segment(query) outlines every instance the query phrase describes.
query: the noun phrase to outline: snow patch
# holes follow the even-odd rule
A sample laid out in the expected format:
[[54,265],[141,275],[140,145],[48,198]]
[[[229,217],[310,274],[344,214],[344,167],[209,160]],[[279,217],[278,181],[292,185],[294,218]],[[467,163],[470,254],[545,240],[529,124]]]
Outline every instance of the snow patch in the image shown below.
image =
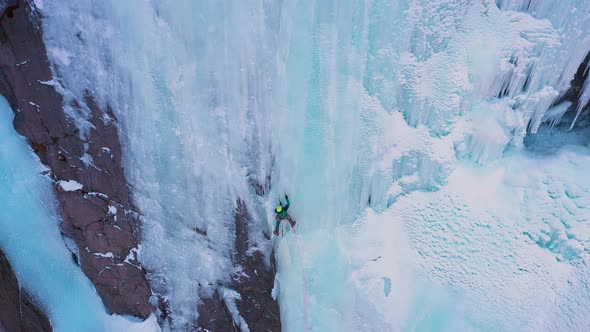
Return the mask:
[[46,81],[44,81],[38,80],[39,83],[45,85],[52,86],[58,88],[58,87],[61,88],[61,84],[53,79],[50,80]]
[[93,255],[100,257],[107,258],[114,258],[114,254],[112,252],[109,252],[105,253],[94,253]]
[[126,263],[135,267],[139,269],[141,269],[141,267],[139,263],[135,264],[131,261],[139,261],[139,253],[141,249],[141,245],[139,245],[138,248],[132,248],[129,252],[124,261]]
[[138,248],[132,248],[124,260],[125,263],[128,263],[133,265],[131,262],[132,260],[137,261],[138,255]]
[[87,195],[91,196],[98,197],[108,200],[110,199],[109,196],[103,193],[95,192],[88,192]]
[[58,182],[58,183],[64,191],[74,191],[79,190],[83,188],[83,185],[74,180],[70,180],[66,181],[62,180]]

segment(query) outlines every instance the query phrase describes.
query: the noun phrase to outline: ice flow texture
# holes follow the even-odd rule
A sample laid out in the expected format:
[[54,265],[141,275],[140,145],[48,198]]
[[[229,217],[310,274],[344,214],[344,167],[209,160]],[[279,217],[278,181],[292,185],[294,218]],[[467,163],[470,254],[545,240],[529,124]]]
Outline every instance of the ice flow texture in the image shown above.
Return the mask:
[[26,142],[12,127],[14,114],[5,98],[0,96],[0,178],[3,187],[0,191],[0,247],[10,261],[18,278],[19,286],[24,287],[47,315],[54,331],[72,332],[77,331],[134,331],[134,329],[146,331],[158,331],[157,324],[153,316],[143,323],[133,322],[123,317],[108,314],[93,286],[73,260],[59,232],[59,214],[57,210],[57,202],[51,190],[52,184],[47,172]]
[[[231,216],[236,197],[242,197],[258,218],[271,217],[272,201],[263,206],[251,193],[250,180],[263,182],[271,172],[275,191],[290,190],[294,203],[292,212],[298,221],[309,284],[312,329],[389,329],[445,322],[449,328],[465,324],[485,329],[502,315],[474,315],[476,322],[465,322],[458,304],[449,312],[441,311],[453,293],[467,285],[442,273],[430,277],[433,254],[422,248],[425,239],[414,234],[430,229],[433,237],[444,236],[443,229],[409,227],[422,212],[407,201],[422,195],[434,197],[452,181],[464,181],[462,163],[474,161],[483,168],[498,165],[509,147],[521,151],[525,135],[538,129],[552,103],[564,92],[590,48],[588,20],[590,3],[583,1],[516,0],[510,1],[315,1],[212,1],[190,2],[144,1],[119,2],[109,1],[36,1],[45,17],[43,25],[51,60],[66,100],[81,99],[88,91],[113,108],[120,123],[126,170],[135,200],[145,217],[141,261],[151,272],[155,292],[166,295],[177,326],[194,320],[198,299],[209,294],[217,281],[227,278],[233,234]],[[285,330],[300,330],[301,280],[290,242],[285,241],[278,247],[280,300]],[[425,278],[423,288],[442,295],[439,304],[418,287],[397,296],[397,302],[374,295],[372,285],[384,283],[392,297],[411,278],[395,266],[407,262]],[[388,276],[378,276],[369,262],[383,255]],[[394,254],[386,236],[393,236],[411,262]],[[581,111],[587,102],[590,89],[586,83],[575,111]],[[442,226],[458,212],[451,209],[434,218]],[[373,234],[376,224],[390,225],[396,234]],[[426,320],[413,309],[431,302],[442,305],[427,308]],[[388,224],[365,210],[367,206],[392,218]],[[69,114],[84,132],[86,114]],[[207,232],[208,241],[194,239],[193,226]],[[487,284],[489,280],[478,274],[468,285]],[[516,311],[505,324],[517,322],[526,312]],[[361,241],[374,236],[382,246],[374,247]],[[392,212],[406,207],[408,216],[399,216]],[[493,235],[478,239],[479,243],[493,242]],[[477,244],[454,243],[478,251]],[[468,258],[459,250],[449,256]],[[469,272],[473,265],[457,264]],[[263,239],[251,239],[263,248]]]

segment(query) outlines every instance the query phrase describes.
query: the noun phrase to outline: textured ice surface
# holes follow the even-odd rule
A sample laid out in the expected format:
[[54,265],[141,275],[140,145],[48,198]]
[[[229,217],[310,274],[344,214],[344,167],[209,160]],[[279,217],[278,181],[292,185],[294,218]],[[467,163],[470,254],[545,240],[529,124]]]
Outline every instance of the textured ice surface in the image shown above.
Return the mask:
[[[585,130],[547,135],[543,122],[572,124],[574,118],[564,117],[565,105],[552,105],[566,90],[590,48],[590,2],[541,0],[396,0],[215,1],[183,2],[161,1],[42,1],[45,37],[53,67],[62,80],[53,83],[69,100],[82,100],[87,90],[97,95],[101,106],[111,105],[120,123],[127,175],[145,222],[141,261],[150,270],[155,292],[166,295],[178,326],[193,319],[199,296],[210,293],[217,281],[230,275],[228,246],[233,242],[231,216],[236,196],[241,196],[258,219],[267,216],[270,230],[274,201],[266,201],[266,215],[248,188],[248,182],[262,181],[273,164],[273,196],[288,190],[294,206],[289,210],[298,222],[299,246],[289,232],[276,245],[279,262],[278,291],[284,330],[305,331],[305,302],[310,329],[323,331],[460,330],[537,330],[588,329],[581,317],[590,307],[588,296],[587,178],[581,166],[589,162]],[[83,134],[88,125],[85,112],[69,114]],[[588,84],[582,88],[578,110],[588,101]],[[266,240],[250,239],[268,254]],[[207,233],[208,241],[191,231],[193,226]]]
[[[281,88],[277,96],[279,127],[276,134],[277,170],[275,188],[293,192],[291,212],[297,220],[304,259],[298,260],[295,240],[288,234],[278,245],[281,314],[286,331],[304,331],[302,307],[307,289],[311,330],[347,331],[444,330],[537,330],[588,329],[581,317],[590,308],[587,294],[588,224],[590,203],[584,197],[590,186],[583,167],[588,161],[588,131],[581,130],[556,137],[539,132],[535,142],[545,142],[545,149],[528,140],[527,151],[522,148],[527,132],[535,133],[543,121],[557,120],[563,110],[549,107],[564,92],[587,53],[589,2],[517,1],[345,1],[287,2],[284,8],[289,14],[279,37]],[[307,286],[299,265],[303,263]],[[565,192],[578,194],[572,200]]]
[[[234,271],[231,259],[235,230],[233,217],[238,196],[257,220],[265,220],[261,205],[250,184],[265,184],[271,161],[268,131],[270,125],[268,113],[272,110],[272,80],[275,76],[273,46],[276,33],[279,3],[216,1],[43,1],[45,40],[50,50],[49,55],[68,104],[72,99],[82,100],[87,91],[91,91],[103,109],[111,106],[119,123],[126,175],[132,189],[133,200],[143,216],[141,262],[148,271],[153,291],[167,302],[175,327],[182,330],[196,319],[196,308],[202,296],[210,296],[219,282],[228,280]],[[249,240],[270,258],[270,242],[258,235]],[[70,114],[83,132],[86,125],[85,114]]]
[[553,303],[567,301],[569,297],[561,295],[568,287],[567,281],[576,277],[572,272],[574,266],[584,261],[584,248],[588,247],[589,233],[585,222],[590,216],[588,203],[568,196],[567,192],[584,193],[590,189],[586,174],[578,165],[589,161],[588,149],[563,149],[556,157],[540,158],[517,155],[508,157],[495,166],[481,168],[460,164],[449,177],[448,185],[435,194],[415,193],[399,201],[393,219],[404,223],[413,246],[420,258],[421,269],[438,282],[456,288],[465,299],[466,315],[474,326],[485,330],[504,329],[548,329],[559,330],[559,326],[545,318],[556,309]]
[[[56,208],[57,203],[52,193],[51,182],[47,176],[41,175],[45,170],[24,139],[18,135],[12,126],[14,115],[5,98],[0,96],[0,181],[2,185],[0,192],[0,247],[8,258],[17,276],[20,286],[24,288],[36,299],[47,314],[55,331],[159,331],[154,315],[144,322],[135,322],[122,316],[108,315],[99,297],[90,282],[74,262],[59,233],[59,220]],[[106,253],[104,257],[112,256],[112,253]]]

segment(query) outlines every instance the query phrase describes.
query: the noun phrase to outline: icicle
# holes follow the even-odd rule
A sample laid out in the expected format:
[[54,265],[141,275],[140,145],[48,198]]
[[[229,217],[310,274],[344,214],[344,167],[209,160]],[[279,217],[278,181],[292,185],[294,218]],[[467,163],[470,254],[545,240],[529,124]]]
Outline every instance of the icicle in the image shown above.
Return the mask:
[[[570,131],[574,126],[579,116],[583,110],[588,104],[590,100],[590,79],[586,78],[581,92],[579,96],[578,103],[576,107],[576,115],[570,127]],[[584,76],[587,75],[587,74],[590,69],[590,62],[586,67]]]

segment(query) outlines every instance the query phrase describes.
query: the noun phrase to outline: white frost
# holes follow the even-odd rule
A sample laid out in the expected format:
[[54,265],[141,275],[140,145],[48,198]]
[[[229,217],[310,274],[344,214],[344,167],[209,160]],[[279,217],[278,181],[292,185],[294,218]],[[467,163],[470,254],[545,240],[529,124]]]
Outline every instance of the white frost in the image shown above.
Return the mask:
[[83,188],[83,185],[74,180],[65,181],[63,180],[58,182],[60,183],[59,184],[64,191],[74,191],[79,190]]
[[124,261],[125,262],[133,265],[131,262],[131,260],[137,260],[138,250],[137,248],[132,248],[129,252]]
[[112,252],[108,252],[106,253],[94,253],[95,256],[106,258],[114,258],[114,254]]

